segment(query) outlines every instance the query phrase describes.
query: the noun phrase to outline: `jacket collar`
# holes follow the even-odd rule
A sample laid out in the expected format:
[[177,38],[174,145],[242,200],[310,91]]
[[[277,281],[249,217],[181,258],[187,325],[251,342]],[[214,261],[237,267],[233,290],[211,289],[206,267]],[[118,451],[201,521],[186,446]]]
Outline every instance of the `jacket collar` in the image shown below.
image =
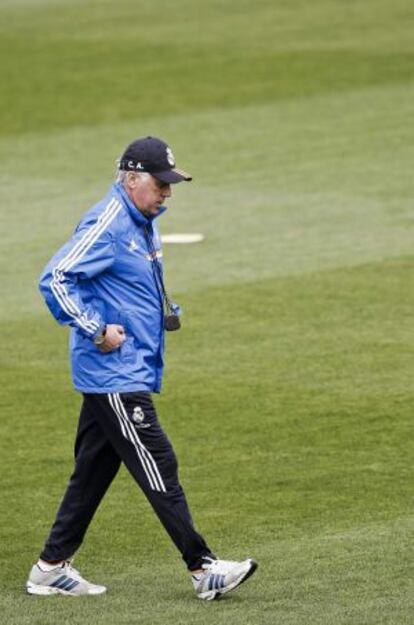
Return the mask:
[[119,198],[127,209],[129,213],[135,222],[141,226],[145,226],[151,224],[153,220],[159,217],[163,213],[168,209],[164,206],[161,206],[157,214],[152,216],[148,217],[142,214],[136,207],[130,199],[128,195],[123,187],[121,183],[114,183],[112,188],[114,192]]

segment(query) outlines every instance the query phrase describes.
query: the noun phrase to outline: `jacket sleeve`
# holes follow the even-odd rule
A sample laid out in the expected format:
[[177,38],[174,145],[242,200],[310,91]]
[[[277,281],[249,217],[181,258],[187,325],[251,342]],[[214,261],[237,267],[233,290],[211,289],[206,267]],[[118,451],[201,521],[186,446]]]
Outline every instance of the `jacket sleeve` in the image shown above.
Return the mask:
[[80,329],[83,335],[92,339],[104,328],[105,321],[97,310],[89,303],[83,301],[80,293],[79,282],[90,279],[109,268],[115,260],[115,247],[114,238],[110,224],[98,220],[80,227],[66,244],[54,255],[45,268],[40,278],[39,288],[52,314],[59,323]]

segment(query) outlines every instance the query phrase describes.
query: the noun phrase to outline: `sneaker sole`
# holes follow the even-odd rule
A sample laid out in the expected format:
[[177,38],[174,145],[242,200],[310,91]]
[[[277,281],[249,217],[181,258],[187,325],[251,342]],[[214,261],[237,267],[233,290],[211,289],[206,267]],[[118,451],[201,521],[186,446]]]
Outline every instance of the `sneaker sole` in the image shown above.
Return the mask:
[[99,589],[91,592],[81,594],[63,590],[55,587],[37,585],[29,581],[26,585],[26,590],[27,594],[33,595],[48,596],[55,595],[59,594],[69,596],[87,596],[104,594],[106,592],[106,588],[102,586],[103,590]]
[[254,574],[258,567],[258,563],[254,560],[250,558],[250,569],[246,572],[242,578],[237,580],[223,589],[211,591],[208,591],[197,596],[200,599],[210,601],[214,600],[218,600],[225,594],[237,588],[238,587]]

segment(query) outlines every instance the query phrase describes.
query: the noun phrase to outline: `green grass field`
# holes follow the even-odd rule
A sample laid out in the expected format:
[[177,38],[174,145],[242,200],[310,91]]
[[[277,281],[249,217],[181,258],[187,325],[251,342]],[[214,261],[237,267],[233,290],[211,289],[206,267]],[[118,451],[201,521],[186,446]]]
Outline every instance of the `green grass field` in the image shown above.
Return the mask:
[[[220,1],[0,0],[0,119],[1,267],[1,392],[0,624],[9,625],[128,625],[205,624],[214,625],[411,625],[413,621],[413,470],[414,146],[414,6],[410,0]],[[259,573],[233,595],[211,605],[196,601],[178,554],[127,473],[121,471],[98,512],[75,563],[86,577],[110,587],[105,598],[27,597],[23,591],[26,577],[42,546],[72,468],[72,446],[81,398],[71,388],[67,357],[67,333],[49,315],[37,291],[37,277],[49,257],[66,240],[82,213],[105,192],[113,177],[116,158],[129,140],[147,134],[162,136],[172,144],[180,166],[194,173],[194,183],[178,186],[160,225],[163,232],[203,232],[207,237],[201,245],[165,248],[167,282],[184,309],[183,331],[169,337],[164,391],[157,401],[160,417],[179,454],[182,480],[198,527],[222,558],[257,557]]]

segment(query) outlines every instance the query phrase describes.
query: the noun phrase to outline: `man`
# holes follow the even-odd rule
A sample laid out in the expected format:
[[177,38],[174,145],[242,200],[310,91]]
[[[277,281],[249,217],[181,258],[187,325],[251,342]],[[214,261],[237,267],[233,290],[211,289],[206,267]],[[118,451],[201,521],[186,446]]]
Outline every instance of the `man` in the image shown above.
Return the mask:
[[26,586],[28,594],[44,594],[94,595],[104,593],[106,587],[87,582],[72,565],[71,559],[83,540],[86,531],[101,500],[123,462],[146,496],[185,561],[198,598],[212,600],[237,587],[255,571],[257,565],[251,558],[241,562],[219,560],[213,554],[203,538],[194,527],[184,493],[179,483],[176,458],[170,442],[160,426],[151,395],[160,391],[163,367],[164,331],[179,328],[178,307],[171,303],[165,289],[161,260],[161,249],[155,221],[166,209],[163,204],[171,195],[171,184],[192,180],[189,174],[176,168],[173,154],[165,141],[147,136],[128,145],[120,160],[118,179],[105,198],[86,213],[72,237],[49,262],[41,276],[40,289],[51,312],[60,323],[71,326],[70,351],[74,387],[84,395],[75,444],[75,467],[48,538],[38,561],[32,568]]

